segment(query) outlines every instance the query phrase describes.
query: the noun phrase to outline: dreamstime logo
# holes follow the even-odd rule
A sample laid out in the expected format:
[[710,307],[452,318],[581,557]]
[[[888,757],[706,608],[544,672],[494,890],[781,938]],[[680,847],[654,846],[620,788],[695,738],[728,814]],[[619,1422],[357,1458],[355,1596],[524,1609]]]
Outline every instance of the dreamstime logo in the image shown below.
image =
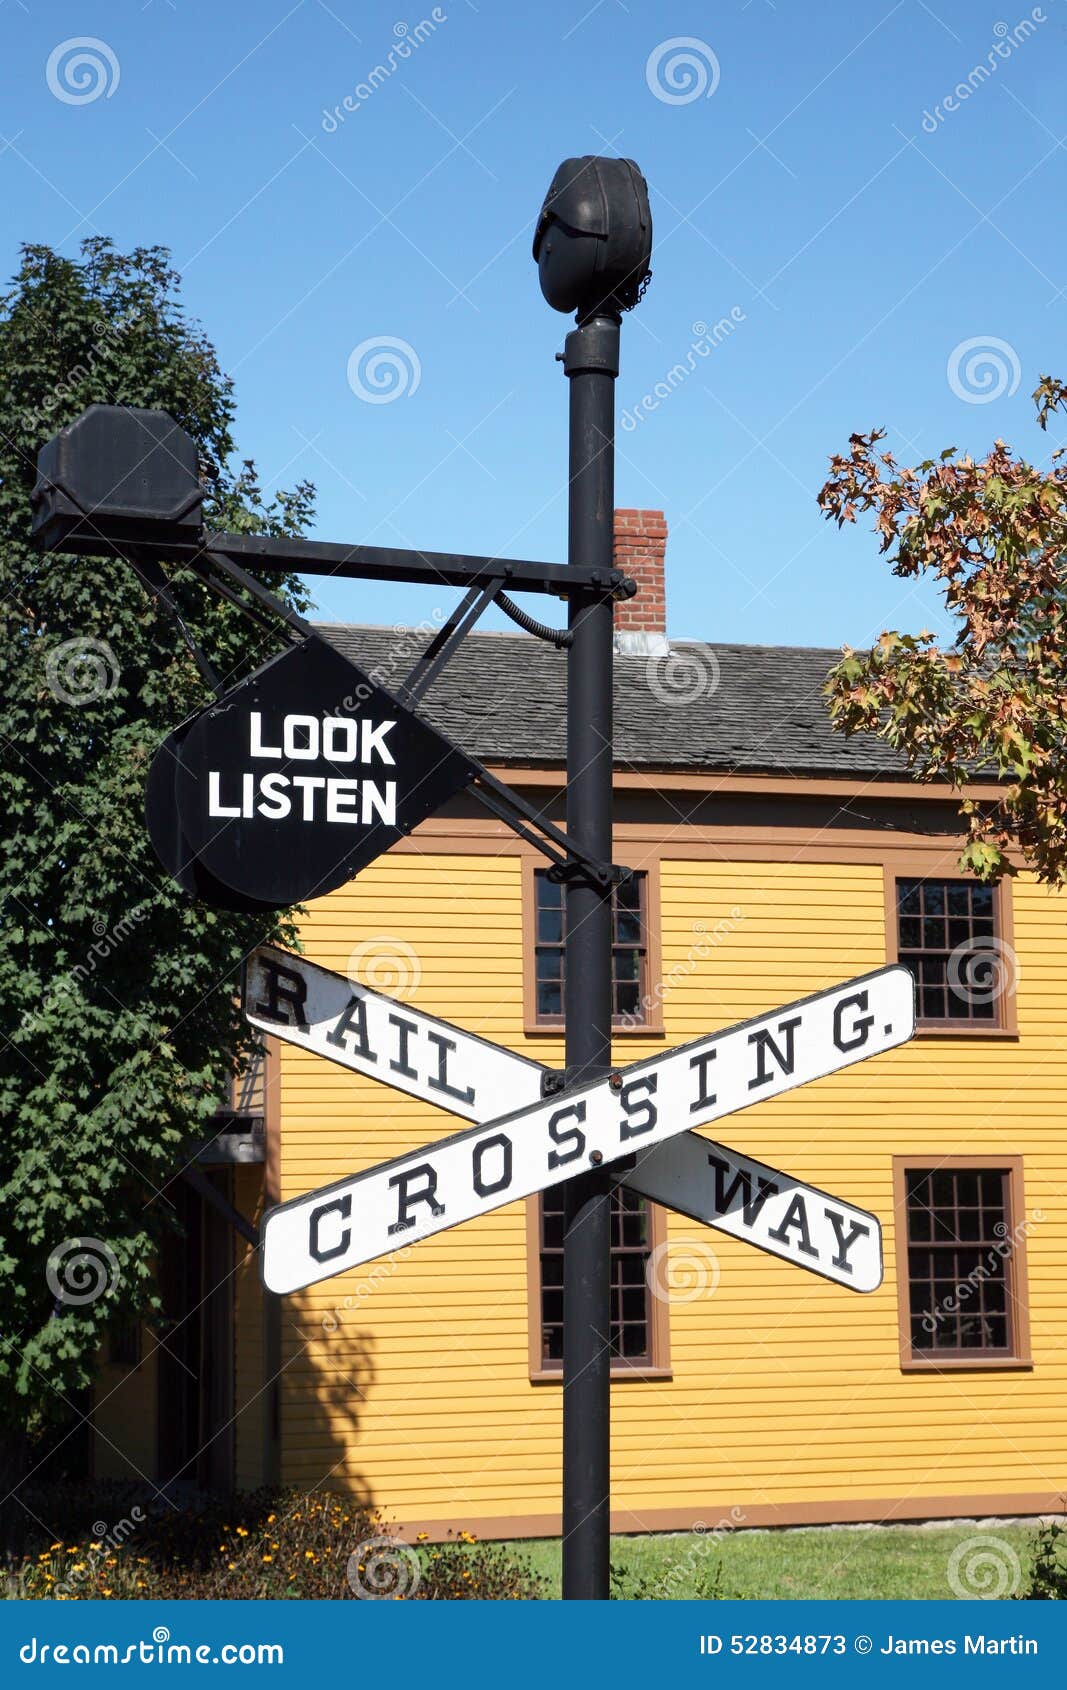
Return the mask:
[[987,404],[1004,396],[1012,397],[1018,389],[1021,377],[1020,361],[1015,349],[1007,342],[995,336],[976,336],[961,342],[950,353],[946,368],[949,387],[955,396],[970,404]]
[[59,406],[68,404],[74,399],[79,388],[95,373],[98,362],[102,357],[113,355],[120,350],[123,338],[132,330],[142,324],[144,320],[139,310],[131,309],[113,321],[107,321],[93,339],[87,361],[77,363],[67,370],[54,388],[38,407],[21,412],[21,425],[29,432],[54,432],[58,425],[53,420],[53,414]]
[[1011,58],[1017,49],[1036,34],[1037,27],[1049,20],[1040,6],[1035,6],[1028,15],[1022,19],[1012,28],[1004,21],[997,22],[993,27],[994,40],[983,61],[976,63],[964,78],[936,104],[923,112],[922,127],[927,134],[935,134],[940,126],[968,100],[987,81],[997,72],[1001,63]]
[[47,684],[54,697],[64,703],[81,707],[98,701],[114,691],[118,683],[120,671],[115,653],[106,641],[92,636],[79,636],[54,647],[48,654],[45,667]]
[[651,1293],[659,1301],[681,1303],[692,1301],[702,1296],[714,1295],[720,1281],[720,1265],[714,1250],[702,1240],[684,1239],[673,1243],[663,1242],[651,1251],[646,1266],[646,1282]]
[[347,381],[355,396],[362,401],[373,404],[387,404],[415,393],[420,385],[422,373],[421,363],[414,348],[404,339],[390,335],[367,338],[353,349],[347,364]]
[[720,66],[716,55],[709,45],[698,38],[676,37],[660,43],[650,54],[645,67],[646,83],[651,93],[663,103],[674,106],[685,105],[704,97],[712,98],[720,82]]
[[376,935],[362,941],[350,952],[347,969],[348,976],[392,997],[409,998],[417,992],[421,979],[421,962],[415,949],[405,941],[393,935]]
[[93,940],[86,951],[84,959],[56,978],[38,1004],[26,1010],[19,1025],[18,1037],[42,1029],[42,1024],[57,1008],[81,996],[82,987],[96,972],[98,965],[108,960],[117,947],[128,939],[133,931],[148,915],[151,906],[146,902],[125,913],[110,927],[102,917],[97,917],[92,924]]
[[684,359],[677,362],[637,402],[623,411],[620,420],[622,429],[630,433],[643,421],[645,416],[654,411],[681,386],[698,367],[698,362],[710,356],[724,340],[730,337],[738,325],[746,320],[746,312],[736,304],[727,315],[709,326],[704,320],[697,320],[691,325],[694,338],[691,342]]
[[342,1328],[346,1314],[360,1307],[394,1275],[400,1262],[407,1259],[413,1249],[413,1245],[404,1245],[389,1253],[388,1257],[377,1261],[370,1267],[367,1277],[357,1287],[355,1292],[349,1294],[331,1310],[321,1317],[321,1329],[327,1336],[331,1336]]
[[1018,1245],[1046,1220],[1046,1213],[1037,1208],[1010,1229],[1006,1222],[1000,1220],[994,1224],[995,1241],[985,1250],[983,1258],[972,1267],[965,1280],[958,1282],[952,1291],[938,1299],[922,1316],[921,1328],[935,1339],[947,1317],[966,1312],[966,1305],[986,1282],[1004,1284],[1004,1263],[1010,1259]]
[[708,646],[684,649],[672,647],[666,656],[649,656],[646,663],[646,679],[650,690],[660,703],[672,707],[693,705],[698,698],[714,696],[721,682],[721,667],[716,655]]
[[68,1568],[64,1578],[55,1584],[50,1593],[55,1600],[72,1599],[81,1593],[90,1594],[88,1587],[96,1581],[103,1568],[101,1557],[105,1552],[117,1550],[147,1518],[140,1506],[133,1506],[129,1516],[122,1519],[112,1528],[103,1519],[93,1522],[92,1532],[97,1542],[87,1546],[82,1558],[72,1563]]
[[708,957],[714,947],[724,943],[726,939],[746,918],[741,906],[734,906],[727,917],[721,918],[709,934],[707,923],[699,919],[693,923],[691,930],[693,937],[684,960],[674,963],[650,991],[643,994],[638,1009],[620,1017],[620,1026],[625,1029],[640,1027],[647,1022],[654,1007],[663,1003],[668,994],[696,971],[700,962]]
[[363,1541],[349,1558],[347,1565],[347,1579],[355,1597],[366,1600],[400,1600],[415,1594],[421,1581],[421,1565],[415,1550],[401,1541],[387,1536],[379,1536]]
[[111,98],[119,86],[120,66],[116,55],[106,42],[91,36],[67,39],[52,50],[46,65],[46,83],[54,97],[66,104],[80,106],[91,103],[101,97]]
[[977,1535],[960,1544],[953,1552],[948,1564],[947,1577],[949,1586],[961,1600],[1001,1600],[1015,1595],[1021,1581],[1021,1568],[1019,1558],[1009,1543],[993,1535]]
[[982,936],[957,946],[949,955],[947,967],[947,984],[957,998],[973,1006],[987,1006],[1006,996],[1014,996],[1020,973],[1017,953],[1005,941],[993,936]]
[[356,113],[400,69],[402,64],[447,20],[447,14],[436,5],[428,18],[423,18],[413,27],[401,20],[393,25],[394,42],[382,62],[377,63],[362,81],[333,108],[324,108],[320,126],[325,133],[332,134],[346,121],[346,114]]
[[682,1595],[700,1568],[700,1563],[733,1532],[745,1524],[746,1516],[743,1509],[736,1505],[712,1527],[702,1520],[694,1521],[692,1529],[694,1539],[684,1557],[671,1565],[651,1593],[655,1599],[669,1598],[676,1589]]
[[46,1279],[49,1289],[60,1304],[77,1307],[88,1305],[117,1287],[121,1279],[121,1270],[115,1253],[105,1241],[91,1237],[66,1239],[49,1256],[46,1268]]

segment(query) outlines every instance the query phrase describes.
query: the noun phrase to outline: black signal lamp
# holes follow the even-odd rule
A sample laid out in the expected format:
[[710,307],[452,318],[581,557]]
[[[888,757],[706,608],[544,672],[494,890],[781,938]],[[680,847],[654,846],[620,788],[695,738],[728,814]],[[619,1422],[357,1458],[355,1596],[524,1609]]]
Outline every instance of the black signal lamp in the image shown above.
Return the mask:
[[93,550],[94,543],[144,540],[196,542],[201,527],[203,491],[198,474],[198,452],[194,439],[164,412],[120,406],[93,405],[42,447],[37,460],[38,479],[32,494],[32,538],[41,549]]
[[652,225],[646,181],[633,160],[585,156],[565,160],[554,175],[538,219],[533,244],[543,296],[555,310],[577,313],[579,322],[598,314],[618,315],[636,305],[650,277]]

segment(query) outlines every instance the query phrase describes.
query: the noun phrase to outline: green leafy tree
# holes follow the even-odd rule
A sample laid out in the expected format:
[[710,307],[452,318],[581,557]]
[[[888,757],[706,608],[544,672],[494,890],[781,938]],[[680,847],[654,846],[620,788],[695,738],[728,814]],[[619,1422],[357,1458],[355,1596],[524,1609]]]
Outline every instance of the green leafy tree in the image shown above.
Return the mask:
[[[39,446],[93,401],[165,409],[196,438],[209,484],[208,525],[284,534],[300,533],[311,516],[313,490],[306,484],[266,502],[250,461],[234,469],[232,388],[202,330],[183,313],[168,253],[155,247],[121,254],[105,239],[93,239],[75,260],[32,245],[0,306],[0,810],[4,834],[0,883],[0,1498],[30,1465],[48,1427],[69,1416],[92,1375],[107,1324],[154,1310],[153,1255],[171,1210],[161,1191],[203,1132],[246,1045],[232,994],[241,957],[259,940],[292,937],[287,921],[227,914],[190,904],[162,871],[149,844],[142,814],[147,769],[159,741],[210,696],[173,622],[122,562],[39,554],[30,546],[30,496]],[[234,681],[268,655],[272,642],[187,575],[176,588],[183,612],[224,679]],[[263,577],[297,608],[307,608],[299,583]]]
[[[832,720],[843,732],[874,732],[900,751],[919,778],[949,780],[960,790],[977,778],[1000,782],[999,796],[990,801],[961,798],[969,832],[960,865],[989,880],[1011,870],[1013,849],[1050,885],[1067,883],[1067,465],[1062,447],[1052,452],[1046,467],[1034,466],[1000,441],[979,461],[950,448],[915,467],[901,467],[890,452],[879,450],[884,430],[851,436],[849,454],[831,457],[831,473],[818,498],[822,509],[839,526],[872,512],[881,547],[899,577],[935,576],[959,631],[948,649],[938,647],[932,634],[886,631],[867,653],[847,649],[827,681]],[[1053,411],[1067,409],[1067,386],[1043,376],[1033,396],[1042,429]]]

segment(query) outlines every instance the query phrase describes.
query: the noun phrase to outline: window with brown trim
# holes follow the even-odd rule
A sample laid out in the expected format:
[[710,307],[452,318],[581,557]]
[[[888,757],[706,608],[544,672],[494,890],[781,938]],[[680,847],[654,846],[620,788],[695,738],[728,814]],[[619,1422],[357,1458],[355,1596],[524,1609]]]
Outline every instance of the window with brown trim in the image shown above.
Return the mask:
[[[657,1365],[654,1300],[647,1279],[648,1260],[653,1250],[651,1205],[633,1191],[618,1186],[613,1190],[611,1226],[611,1314],[610,1337],[613,1368],[649,1368]],[[563,1249],[564,1205],[563,1186],[548,1189],[540,1199],[540,1371],[562,1370],[563,1352]]]
[[980,1159],[980,1165],[968,1166],[965,1158],[955,1158],[947,1165],[910,1165],[899,1169],[898,1227],[902,1229],[900,1287],[907,1308],[902,1310],[902,1358],[915,1363],[977,1365],[1028,1361],[1024,1271],[1022,1250],[1026,1228],[1021,1222],[1021,1163],[1015,1157],[998,1166],[994,1159]]
[[[647,1018],[648,978],[647,875],[639,871],[612,888],[612,1011],[615,1024],[639,1025]],[[546,870],[537,869],[534,875],[535,900],[534,921],[534,984],[536,1024],[543,1026],[562,1026],[564,1013],[565,965],[565,914],[564,887],[550,878]]]
[[998,931],[998,900],[995,888],[963,879],[906,877],[896,879],[897,951],[899,961],[910,969],[916,980],[917,1022],[922,1025],[934,1027],[1001,1026],[1005,981],[1005,960],[1002,937]]

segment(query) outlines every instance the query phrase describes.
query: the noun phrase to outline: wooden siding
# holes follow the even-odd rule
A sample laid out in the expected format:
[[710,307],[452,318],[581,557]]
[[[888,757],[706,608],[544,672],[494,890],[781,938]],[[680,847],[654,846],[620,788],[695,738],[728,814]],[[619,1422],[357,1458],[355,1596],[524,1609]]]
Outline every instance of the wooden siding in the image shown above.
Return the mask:
[[102,1361],[93,1389],[93,1412],[92,1465],[94,1477],[100,1480],[154,1478],[157,1466],[157,1353],[151,1333],[146,1327],[142,1332],[142,1360],[131,1368]]
[[[1011,887],[1020,975],[1017,999],[1020,1039],[929,1038],[733,1117],[719,1128],[727,1143],[878,1213],[886,1232],[886,1277],[879,1292],[860,1298],[721,1235],[671,1217],[673,1268],[719,1279],[713,1294],[676,1292],[669,1311],[673,1378],[614,1385],[613,1500],[620,1512],[708,1520],[707,1503],[759,1517],[775,1505],[850,1506],[850,1499],[928,1498],[935,1514],[953,1497],[1052,1495],[1067,1488],[1065,1247],[1067,938],[1064,903],[1022,876]],[[560,1390],[529,1380],[524,1206],[521,1202],[282,1301],[282,1479],[299,1485],[349,1486],[405,1525],[553,1516],[559,1508]],[[626,1062],[880,965],[886,956],[884,872],[869,838],[855,861],[821,861],[785,846],[778,861],[684,859],[678,829],[661,869],[664,1035],[620,1040],[619,1059]],[[301,937],[311,959],[342,972],[358,950],[361,978],[550,1064],[562,1061],[561,1041],[523,1035],[520,856],[401,850],[308,910]],[[1032,1370],[915,1375],[900,1372],[891,1158],[967,1152],[1023,1155],[1029,1234]],[[453,1131],[454,1118],[286,1046],[281,1063],[281,1197],[287,1198]],[[238,1475],[254,1483],[262,1420],[254,1395],[262,1353],[261,1307],[242,1266],[238,1294]]]

